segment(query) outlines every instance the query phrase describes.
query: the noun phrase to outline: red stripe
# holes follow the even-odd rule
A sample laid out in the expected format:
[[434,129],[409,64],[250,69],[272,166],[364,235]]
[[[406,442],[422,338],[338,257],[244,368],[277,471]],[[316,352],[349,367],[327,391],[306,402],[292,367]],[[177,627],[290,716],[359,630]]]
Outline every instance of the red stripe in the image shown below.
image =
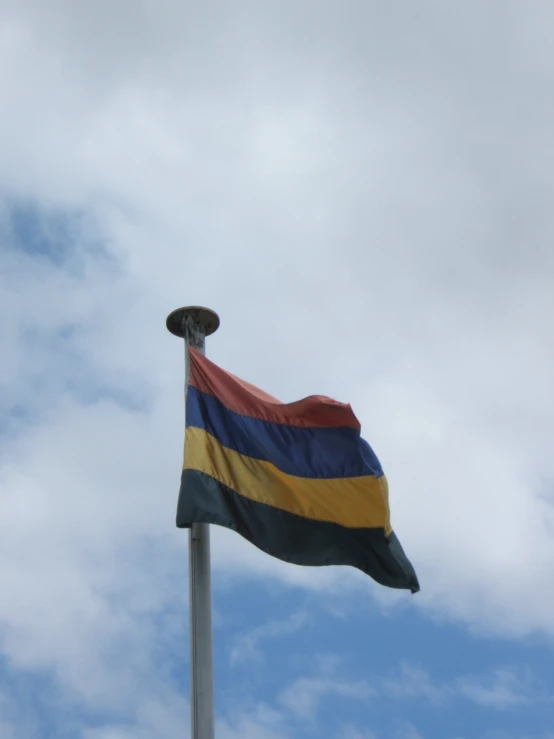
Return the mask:
[[189,384],[202,392],[217,398],[231,411],[253,418],[285,425],[307,427],[348,427],[360,430],[360,424],[349,404],[340,403],[324,396],[311,396],[299,401],[287,404],[282,403],[265,392],[225,371],[213,363],[194,349],[189,348],[190,368]]

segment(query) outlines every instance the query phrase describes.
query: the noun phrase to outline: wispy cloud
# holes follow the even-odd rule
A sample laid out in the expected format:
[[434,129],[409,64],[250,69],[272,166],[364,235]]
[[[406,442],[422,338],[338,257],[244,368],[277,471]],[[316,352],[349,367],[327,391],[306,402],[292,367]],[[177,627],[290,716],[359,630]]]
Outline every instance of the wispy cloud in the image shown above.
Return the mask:
[[302,678],[296,681],[281,694],[280,702],[298,716],[313,721],[322,698],[327,694],[362,699],[381,696],[396,700],[423,700],[435,705],[453,701],[466,700],[479,705],[500,711],[552,701],[552,697],[542,682],[537,679],[529,669],[506,668],[498,669],[483,675],[462,676],[450,681],[435,681],[424,668],[403,663],[395,676],[384,679],[375,677],[368,681],[343,682],[328,675],[322,678]]
[[423,698],[433,703],[440,703],[448,697],[451,691],[447,686],[434,682],[426,671],[419,667],[405,663],[400,667],[400,672],[396,677],[383,681],[382,688],[383,693],[396,698]]
[[350,724],[345,724],[339,731],[335,739],[378,739],[377,734],[370,729],[360,727]]
[[470,701],[483,706],[502,710],[525,705],[529,706],[544,702],[551,702],[554,698],[547,690],[545,685],[538,680],[529,668],[525,669],[504,668],[495,670],[490,674],[483,676],[471,676],[460,678],[456,683],[456,690]]
[[36,739],[37,735],[37,721],[31,706],[24,707],[20,695],[17,695],[17,691],[8,692],[0,688],[0,735],[1,739]]
[[503,730],[495,730],[487,733],[478,739],[554,739],[554,733],[550,732],[540,733],[520,733],[522,732],[515,733]]
[[264,641],[294,634],[308,624],[310,620],[309,616],[305,611],[294,613],[287,618],[280,621],[272,620],[244,634],[237,634],[233,639],[229,652],[230,663],[234,665],[254,660],[261,660],[263,656],[260,646]]
[[364,701],[372,698],[377,694],[373,687],[364,681],[354,681],[350,682],[329,678],[309,678],[305,677],[295,681],[280,694],[278,702],[297,718],[309,722],[315,722],[320,703],[327,697],[338,697]]
[[220,739],[289,739],[290,735],[287,730],[281,731],[263,724],[248,716],[243,716],[230,722],[219,721],[216,726],[216,736]]
[[177,695],[172,691],[167,691],[166,696],[157,696],[150,698],[144,695],[136,708],[136,712],[119,723],[113,722],[107,722],[98,726],[83,730],[81,739],[155,739],[155,737],[177,737],[182,730],[183,724],[188,718],[188,707],[185,698]]
[[382,682],[382,692],[390,697],[397,698],[422,698],[434,704],[444,703],[445,701],[463,699],[479,705],[501,711],[520,706],[551,702],[554,697],[529,668],[499,668],[485,674],[461,676],[449,681],[434,681],[427,671],[419,667],[404,663],[401,667],[398,675]]
[[423,735],[419,732],[415,726],[409,722],[403,722],[398,729],[395,736],[395,739],[425,739]]
[[[346,699],[364,702],[381,698],[394,701],[424,701],[436,707],[445,707],[461,701],[467,701],[497,711],[505,711],[519,707],[536,705],[553,700],[544,686],[529,669],[522,670],[515,668],[498,669],[482,675],[464,676],[443,682],[434,680],[426,670],[406,663],[402,664],[394,677],[383,678],[374,676],[366,680],[348,680],[343,677],[340,660],[331,658],[323,662],[318,675],[298,678],[285,688],[277,697],[276,704],[280,707],[281,715],[292,717],[296,720],[316,724],[320,708],[329,700]],[[409,723],[404,723],[398,730],[398,739],[421,739],[418,730]]]

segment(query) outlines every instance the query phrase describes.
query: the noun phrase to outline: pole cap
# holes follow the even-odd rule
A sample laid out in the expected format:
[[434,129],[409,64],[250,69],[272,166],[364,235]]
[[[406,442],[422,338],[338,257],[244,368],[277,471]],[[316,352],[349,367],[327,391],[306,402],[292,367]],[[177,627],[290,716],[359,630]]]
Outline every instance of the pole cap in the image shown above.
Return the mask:
[[166,320],[166,326],[169,331],[176,336],[183,339],[185,338],[183,331],[183,321],[186,317],[191,316],[196,324],[200,324],[204,331],[204,335],[208,336],[214,333],[219,328],[220,322],[219,316],[213,311],[204,307],[194,306],[190,306],[177,309],[170,313]]

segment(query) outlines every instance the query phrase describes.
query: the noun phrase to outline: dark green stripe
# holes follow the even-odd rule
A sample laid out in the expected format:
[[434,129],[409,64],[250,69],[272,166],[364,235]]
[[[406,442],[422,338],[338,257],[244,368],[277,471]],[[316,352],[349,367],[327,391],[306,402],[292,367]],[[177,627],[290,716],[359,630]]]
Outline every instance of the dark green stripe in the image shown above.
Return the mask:
[[359,430],[345,427],[334,427],[330,428],[294,426],[265,421],[240,414],[230,410],[218,399],[189,386],[186,403],[186,425],[203,429],[218,440],[222,445],[244,455],[269,462],[286,474],[310,478],[343,478],[369,476],[382,477],[383,471],[375,454],[367,442],[361,438]]
[[385,536],[383,529],[372,528],[354,529],[331,523],[310,520],[246,498],[223,485],[210,476],[194,470],[183,470],[177,515],[177,527],[187,528],[194,523],[210,523],[233,529],[264,552],[287,562],[306,566],[350,565],[362,571],[384,586],[410,590],[414,593],[419,590],[417,576],[395,535]]

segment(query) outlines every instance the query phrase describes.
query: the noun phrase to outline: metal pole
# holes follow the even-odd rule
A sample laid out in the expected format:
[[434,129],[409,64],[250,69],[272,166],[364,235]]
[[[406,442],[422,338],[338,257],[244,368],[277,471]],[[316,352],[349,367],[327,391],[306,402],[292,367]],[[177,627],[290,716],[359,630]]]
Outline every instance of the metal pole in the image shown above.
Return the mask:
[[[189,530],[189,603],[190,621],[191,739],[214,739],[213,669],[212,648],[209,524],[195,523]],[[218,329],[219,319],[213,311],[198,307],[180,308],[169,315],[166,326],[171,332],[185,339],[185,402],[188,388],[189,374],[188,348],[191,346],[203,354],[205,353],[205,337]]]

